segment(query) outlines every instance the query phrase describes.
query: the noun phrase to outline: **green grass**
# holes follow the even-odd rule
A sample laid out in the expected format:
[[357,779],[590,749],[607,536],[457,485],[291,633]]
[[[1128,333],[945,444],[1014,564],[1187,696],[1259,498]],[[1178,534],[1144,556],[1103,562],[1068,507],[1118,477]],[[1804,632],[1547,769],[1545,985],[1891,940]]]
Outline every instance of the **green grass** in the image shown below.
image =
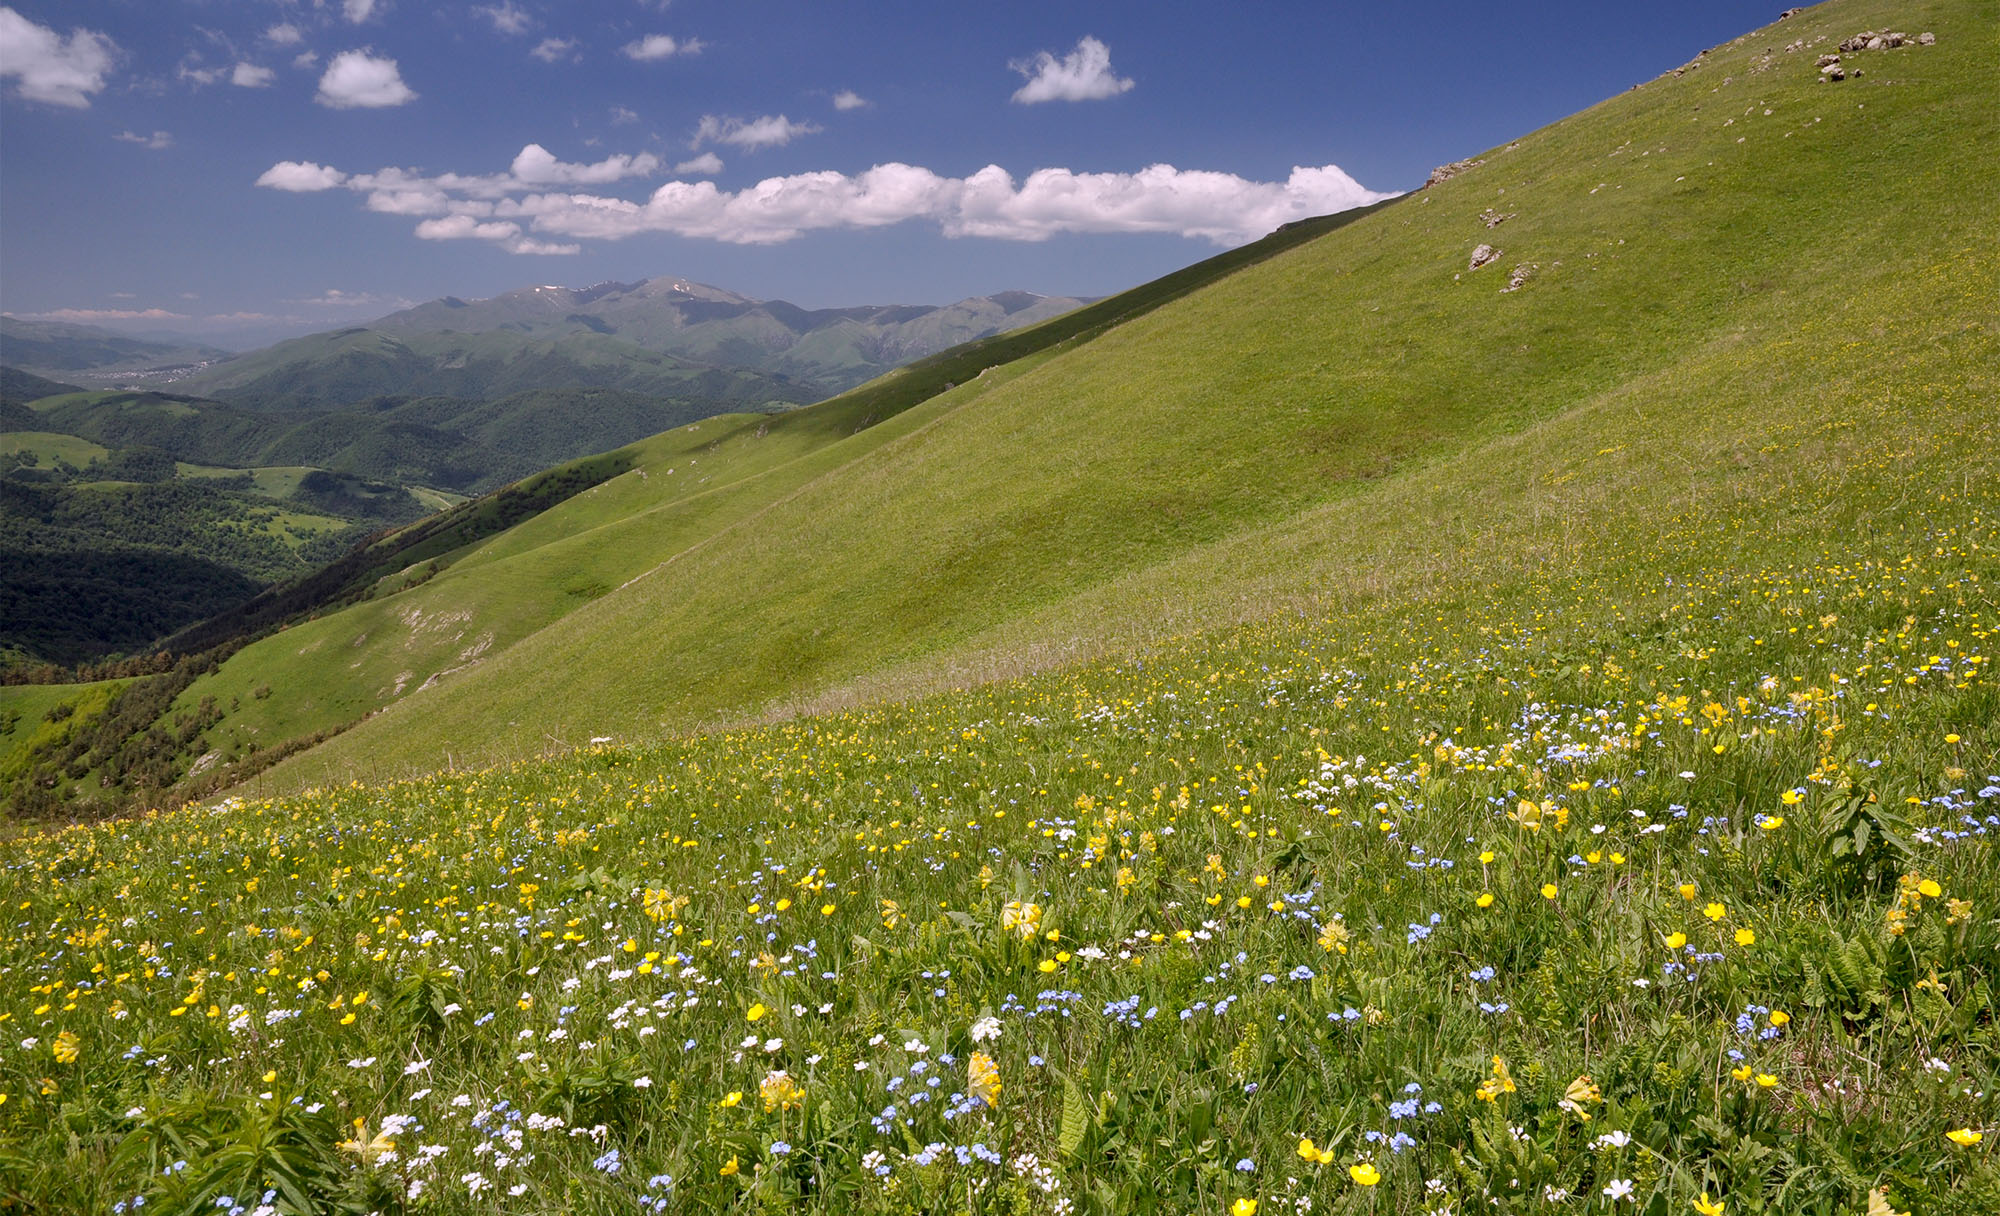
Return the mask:
[[[1634,422],[1672,449],[1610,462],[1596,500],[1675,505],[1711,476],[1730,495],[1767,488],[1772,464],[1759,449],[1843,406],[1860,409],[1934,379],[1961,395],[1986,390],[1991,289],[1981,205],[1959,185],[1980,173],[1973,150],[1994,130],[1967,35],[1884,57],[1856,91],[1824,85],[1787,40],[1871,20],[1863,9],[1827,14],[1718,50],[1681,78],[1665,78],[1486,155],[1485,165],[1064,349],[975,398],[940,397],[907,433],[845,437],[816,458],[831,470],[785,489],[660,566],[292,764],[295,781],[490,761],[604,734],[624,738],[1003,673],[1127,647],[1167,631],[1263,615],[1302,598],[1404,584],[1449,566],[1445,537],[1547,549],[1560,526],[1573,538],[1590,501],[1582,483],[1545,481],[1549,443],[1582,472]],[[1488,240],[1507,251],[1497,265],[1466,273],[1470,248]],[[1896,16],[1949,27],[1947,6]],[[1522,265],[1540,267],[1519,292],[1499,290]],[[1745,462],[1714,467],[1717,448],[1738,443]],[[1478,217],[1493,207],[1515,215],[1491,230]],[[1849,351],[1879,355],[1859,374]]]
[[108,453],[108,449],[79,437],[47,432],[0,432],[0,457],[32,453],[41,464],[52,464],[60,460],[80,469]]
[[23,775],[35,752],[62,746],[76,730],[104,712],[113,695],[123,686],[122,680],[70,685],[0,685],[0,780],[11,781]]
[[[1064,349],[1048,348],[858,431],[833,408],[670,431],[608,461],[609,478],[510,530],[432,554],[373,599],[288,628],[207,676],[208,696],[301,707],[229,682],[263,670],[331,694],[504,620],[556,619],[273,771],[230,802],[15,839],[1,861],[0,1193],[26,1210],[206,1213],[278,1187],[291,1210],[1110,1213],[1726,1212],[1980,1216],[1999,1209],[2000,697],[1991,677],[2000,568],[2000,270],[1971,181],[1994,134],[1976,6],[1834,3],[1493,155],[1477,170]],[[1812,47],[1893,19],[1939,45],[1865,60],[1867,93],[1811,83]],[[1501,186],[1516,218],[1489,232],[1544,272],[1517,293],[1456,274]],[[564,755],[393,782],[376,776],[566,743]],[[726,717],[735,727],[659,738],[664,726]]]

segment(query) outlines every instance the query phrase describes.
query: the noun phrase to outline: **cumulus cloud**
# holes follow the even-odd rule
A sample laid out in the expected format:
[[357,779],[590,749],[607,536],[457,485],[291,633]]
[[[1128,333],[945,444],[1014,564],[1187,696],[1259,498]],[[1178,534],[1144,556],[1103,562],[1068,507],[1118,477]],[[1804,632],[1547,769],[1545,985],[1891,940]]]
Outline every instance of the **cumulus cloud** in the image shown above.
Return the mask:
[[703,153],[688,160],[680,162],[674,166],[674,172],[683,175],[707,176],[720,173],[724,166],[721,158],[711,151]]
[[496,32],[509,35],[518,35],[526,32],[533,26],[533,19],[527,11],[508,0],[500,4],[480,6],[475,10],[490,20]]
[[509,171],[517,182],[534,186],[557,184],[598,184],[615,182],[631,176],[649,176],[658,170],[660,163],[654,154],[614,155],[593,164],[563,163],[540,145],[531,143],[525,146],[512,163]]
[[338,187],[348,179],[346,174],[334,168],[310,162],[284,161],[267,170],[256,180],[255,185],[290,192],[316,192]]
[[754,151],[761,148],[786,145],[795,137],[819,132],[823,128],[808,122],[794,123],[784,115],[764,116],[748,120],[704,114],[689,145],[692,150],[711,142],[735,146]]
[[552,63],[573,56],[578,45],[575,40],[556,37],[548,37],[540,41],[530,52],[531,56],[546,62]]
[[307,50],[296,55],[292,61],[292,67],[303,70],[311,68],[317,64],[318,58],[318,52],[311,50]]
[[230,78],[232,84],[240,87],[255,88],[267,87],[274,81],[275,73],[272,69],[245,62],[238,62],[233,69]]
[[0,7],[0,80],[13,78],[17,95],[28,100],[74,108],[88,108],[90,95],[102,90],[119,49],[107,35],[79,28],[64,36],[51,27],[39,25],[9,7]]
[[415,99],[419,96],[405,84],[394,59],[373,57],[363,50],[352,50],[337,54],[329,64],[321,79],[316,99],[320,104],[333,108],[378,108],[399,106]]
[[1040,51],[1031,59],[1014,61],[1008,66],[1026,78],[1026,83],[1012,95],[1013,102],[1025,104],[1053,101],[1079,101],[1105,99],[1129,91],[1136,83],[1131,79],[1118,77],[1112,68],[1108,46],[1094,37],[1084,36],[1069,54],[1059,59],[1048,51]]
[[[1039,241],[1064,233],[1165,233],[1229,246],[1253,240],[1288,222],[1376,202],[1392,195],[1367,189],[1335,165],[1295,167],[1283,181],[1253,181],[1232,174],[1155,165],[1135,173],[1082,173],[1064,168],[1044,168],[1019,181],[996,164],[959,179],[921,167],[889,162],[853,175],[828,170],[770,178],[732,193],[709,181],[670,180],[639,200],[577,189],[652,175],[663,167],[651,154],[611,156],[593,164],[563,163],[539,144],[529,144],[504,173],[484,175],[430,174],[395,167],[357,175],[309,162],[280,162],[258,179],[257,185],[299,193],[340,187],[361,194],[369,211],[417,218],[423,240],[484,240],[515,253],[575,253],[583,240],[612,240],[655,232],[739,244],[777,244],[813,231],[876,228],[912,221],[933,223],[947,237]],[[719,172],[722,164],[711,153],[673,167],[681,175]]]
[[832,99],[834,107],[840,111],[847,111],[867,107],[870,103],[852,90],[842,90],[834,95]]
[[264,31],[263,38],[274,46],[290,46],[300,44],[303,40],[303,34],[297,26],[290,23],[273,24]]
[[157,130],[150,135],[143,135],[128,131],[122,131],[112,137],[118,141],[132,143],[154,150],[163,150],[172,146],[173,138],[169,131]]
[[343,0],[343,13],[347,21],[352,24],[362,24],[375,14],[377,7],[377,0]]
[[695,39],[680,41],[664,34],[653,34],[625,45],[620,51],[627,57],[637,61],[656,61],[679,55],[691,55],[699,53],[705,44]]

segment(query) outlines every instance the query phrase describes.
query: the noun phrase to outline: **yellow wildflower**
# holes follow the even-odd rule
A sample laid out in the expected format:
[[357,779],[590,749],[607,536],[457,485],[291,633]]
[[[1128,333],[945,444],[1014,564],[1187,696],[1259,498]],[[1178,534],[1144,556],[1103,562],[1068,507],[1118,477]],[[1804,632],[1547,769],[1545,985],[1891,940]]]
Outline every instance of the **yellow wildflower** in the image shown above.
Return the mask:
[[1381,1180],[1381,1175],[1375,1166],[1369,1162],[1362,1162],[1348,1168],[1348,1172],[1352,1180],[1357,1184],[1364,1187],[1371,1187],[1377,1185]]
[[996,1063],[988,1054],[974,1051],[968,1059],[968,1089],[970,1096],[983,1102],[990,1107],[997,1107],[1002,1087]]
[[802,1103],[803,1092],[785,1070],[775,1070],[768,1073],[759,1084],[759,1094],[767,1113],[785,1109],[798,1108]]

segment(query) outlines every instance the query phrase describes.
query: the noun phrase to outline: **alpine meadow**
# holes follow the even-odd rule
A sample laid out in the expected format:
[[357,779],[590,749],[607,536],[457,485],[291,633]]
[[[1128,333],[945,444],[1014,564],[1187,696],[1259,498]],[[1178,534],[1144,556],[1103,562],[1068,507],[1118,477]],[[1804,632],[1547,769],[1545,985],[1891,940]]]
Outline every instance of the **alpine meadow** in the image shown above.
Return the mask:
[[[1990,667],[2000,639],[2000,113],[1992,0],[1833,0],[1782,17],[1576,115],[1443,166],[1406,195],[1299,222],[1142,286],[912,361],[813,405],[766,398],[810,366],[846,385],[879,367],[852,334],[733,375],[729,409],[494,487],[526,457],[500,446],[460,493],[366,482],[436,514],[245,515],[293,524],[273,564],[354,519],[387,522],[361,546],[186,625],[125,666],[0,687],[0,774],[11,815],[0,849],[0,1212],[263,1216],[321,1213],[950,1213],[976,1216],[1630,1213],[1634,1216],[1980,1216],[2000,1211],[2000,694]],[[52,387],[28,421],[106,401],[225,424],[277,475],[264,407]],[[333,334],[352,353],[613,348],[603,334],[485,338],[414,328]],[[98,469],[106,443],[36,430],[39,459]],[[275,356],[243,364],[261,394],[304,382]]]

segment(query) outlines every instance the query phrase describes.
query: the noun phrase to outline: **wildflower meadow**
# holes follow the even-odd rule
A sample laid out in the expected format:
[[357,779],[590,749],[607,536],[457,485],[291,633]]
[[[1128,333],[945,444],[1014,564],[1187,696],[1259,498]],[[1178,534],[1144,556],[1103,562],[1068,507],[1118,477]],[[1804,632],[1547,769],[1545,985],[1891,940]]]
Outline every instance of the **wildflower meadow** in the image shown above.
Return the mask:
[[1995,515],[1978,493],[1941,493],[1906,527],[1796,561],[1709,568],[1697,536],[1621,565],[1625,586],[1550,570],[1490,593],[1187,636],[1126,659],[896,704],[395,784],[217,804],[16,838],[6,845],[0,949],[0,1175],[12,1210],[257,1214],[322,1212],[1304,1212],[1973,1213],[2000,1211],[1994,1005],[2000,773],[1994,749]]

